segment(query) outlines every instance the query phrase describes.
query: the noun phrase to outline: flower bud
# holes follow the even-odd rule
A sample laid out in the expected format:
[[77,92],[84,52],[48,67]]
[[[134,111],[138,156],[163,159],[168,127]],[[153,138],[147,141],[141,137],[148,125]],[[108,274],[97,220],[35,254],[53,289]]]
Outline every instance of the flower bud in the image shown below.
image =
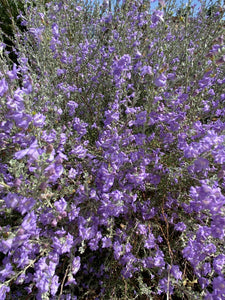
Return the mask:
[[14,182],[14,186],[17,187],[19,187],[21,185],[22,181],[18,178],[16,178]]
[[67,212],[65,211],[64,211],[61,213],[61,217],[64,218],[67,216]]
[[48,154],[52,153],[53,149],[53,145],[51,144],[49,144],[46,148],[46,153]]
[[42,182],[39,187],[40,190],[44,191],[46,189],[47,185],[47,183],[46,182]]
[[217,175],[219,179],[223,179],[225,176],[225,171],[224,170],[220,170]]
[[57,226],[57,219],[56,221],[55,217],[51,223],[52,226],[55,227]]

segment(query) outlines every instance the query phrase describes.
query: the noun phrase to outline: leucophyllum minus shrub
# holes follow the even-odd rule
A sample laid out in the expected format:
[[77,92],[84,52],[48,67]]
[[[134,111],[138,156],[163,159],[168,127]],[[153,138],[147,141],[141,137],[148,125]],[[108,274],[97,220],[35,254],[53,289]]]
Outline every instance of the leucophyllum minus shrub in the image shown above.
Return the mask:
[[[181,297],[185,299],[209,299],[224,296],[224,185],[223,181],[224,163],[223,71],[225,66],[219,63],[223,49],[223,41],[215,47],[213,40],[222,38],[222,12],[213,25],[215,36],[206,35],[212,25],[202,22],[203,14],[194,20],[188,14],[183,22],[173,25],[166,13],[159,9],[150,14],[141,9],[142,1],[133,1],[129,8],[126,3],[113,13],[97,5],[92,8],[88,3],[69,1],[49,3],[45,6],[27,7],[27,13],[23,18],[29,31],[25,33],[17,32],[18,64],[11,70],[3,58],[0,82],[1,110],[1,194],[1,243],[0,247],[2,267],[0,271],[2,298],[11,299],[22,297],[41,299],[133,299],[143,296],[157,299],[158,295],[168,298]],[[215,114],[217,120],[211,117],[211,113]]]

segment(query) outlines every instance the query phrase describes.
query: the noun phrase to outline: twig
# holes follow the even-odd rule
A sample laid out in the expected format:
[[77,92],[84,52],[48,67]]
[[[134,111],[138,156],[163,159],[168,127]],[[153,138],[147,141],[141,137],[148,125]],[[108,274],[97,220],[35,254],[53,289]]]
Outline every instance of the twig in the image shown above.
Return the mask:
[[65,282],[65,280],[69,271],[70,266],[68,266],[65,273],[64,277],[61,284],[60,293],[58,299],[59,300],[60,300],[61,295],[62,296],[64,284]]

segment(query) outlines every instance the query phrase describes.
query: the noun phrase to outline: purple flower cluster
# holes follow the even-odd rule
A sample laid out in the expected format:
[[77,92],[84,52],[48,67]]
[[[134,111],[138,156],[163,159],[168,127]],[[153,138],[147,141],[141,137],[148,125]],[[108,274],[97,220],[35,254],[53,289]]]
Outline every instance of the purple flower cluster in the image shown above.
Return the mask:
[[[18,65],[14,64],[12,68],[3,60],[4,72],[0,73],[0,199],[0,260],[0,299],[34,297],[38,299],[82,299],[87,295],[95,299],[116,299],[121,297],[121,285],[128,299],[136,298],[136,294],[153,297],[184,294],[195,299],[225,299],[225,259],[223,242],[225,235],[225,150],[224,69],[220,56],[225,46],[219,30],[215,33],[222,43],[206,46],[203,27],[207,25],[196,18],[184,28],[182,21],[177,29],[165,12],[159,9],[150,14],[143,7],[144,1],[125,1],[112,13],[106,1],[101,7],[93,5],[93,11],[81,1],[79,7],[70,0],[48,2],[46,6],[29,7],[24,17],[28,31],[18,39]],[[195,54],[202,48],[205,56]],[[32,40],[34,47],[28,48]]]

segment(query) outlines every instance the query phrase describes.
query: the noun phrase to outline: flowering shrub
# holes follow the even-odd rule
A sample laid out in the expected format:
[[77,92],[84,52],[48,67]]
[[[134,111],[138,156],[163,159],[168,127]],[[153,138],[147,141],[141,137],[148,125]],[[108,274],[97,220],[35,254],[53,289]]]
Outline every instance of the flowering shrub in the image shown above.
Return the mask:
[[224,180],[225,164],[224,71],[223,10],[218,10],[207,18],[204,8],[194,18],[191,9],[176,24],[163,4],[150,15],[140,1],[123,1],[123,5],[117,5],[113,13],[108,10],[106,2],[101,6],[83,1],[64,0],[49,2],[45,6],[26,1],[25,14],[19,17],[27,32],[16,31],[16,50],[18,64],[10,68],[6,51],[1,58],[0,89],[1,104],[0,117],[0,195],[1,199],[0,290],[1,299],[225,299],[224,256],[225,214],[225,187]]

